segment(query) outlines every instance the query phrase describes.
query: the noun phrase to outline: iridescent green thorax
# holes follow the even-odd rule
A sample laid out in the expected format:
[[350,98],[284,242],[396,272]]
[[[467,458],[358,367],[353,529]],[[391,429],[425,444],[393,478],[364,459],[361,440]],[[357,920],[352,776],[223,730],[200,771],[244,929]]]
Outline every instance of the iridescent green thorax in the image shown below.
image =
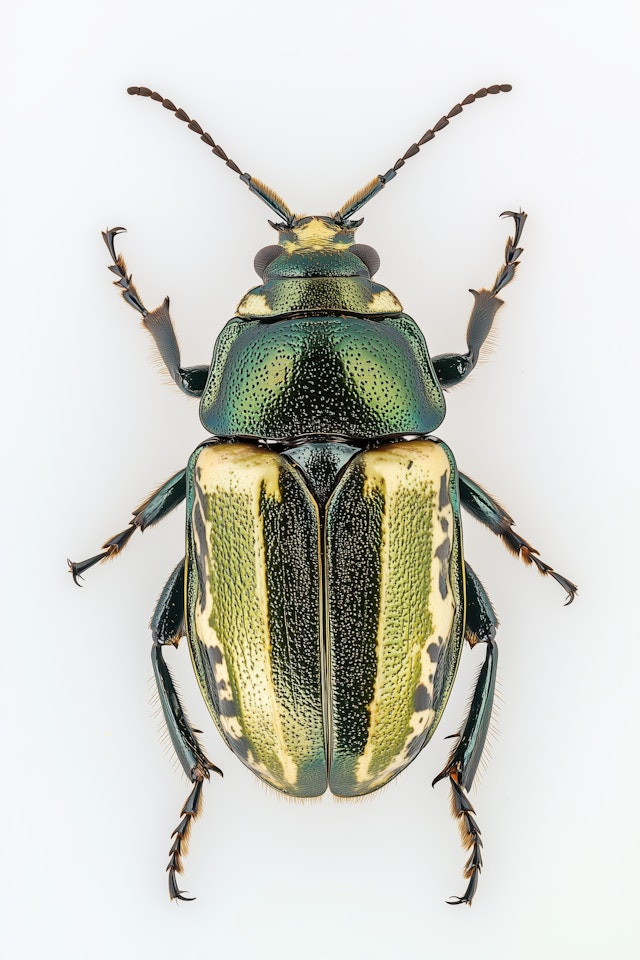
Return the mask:
[[237,315],[247,319],[273,318],[284,315],[337,311],[366,316],[375,315],[393,315],[402,311],[401,305],[393,293],[383,286],[373,282],[366,264],[351,249],[355,243],[355,228],[349,229],[327,217],[309,217],[297,221],[293,226],[279,231],[279,246],[283,252],[272,260],[264,270],[263,284],[250,290],[238,304]]
[[204,427],[216,437],[240,436],[284,440],[293,440],[308,436],[359,438],[378,438],[393,435],[426,434],[436,429],[444,417],[445,403],[423,337],[415,322],[404,314],[372,320],[366,317],[327,314],[308,317],[283,317],[274,322],[234,318],[226,326],[218,339],[206,387],[201,398],[200,415]]

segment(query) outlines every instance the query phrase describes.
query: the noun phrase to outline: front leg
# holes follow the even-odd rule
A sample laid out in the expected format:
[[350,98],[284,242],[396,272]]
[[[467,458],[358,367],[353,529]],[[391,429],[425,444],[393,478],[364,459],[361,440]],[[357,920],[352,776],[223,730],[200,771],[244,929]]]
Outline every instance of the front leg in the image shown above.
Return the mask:
[[541,574],[551,576],[567,593],[566,606],[572,602],[578,590],[576,585],[560,574],[540,558],[537,550],[513,530],[514,520],[490,494],[463,473],[459,473],[460,504],[479,521],[502,539],[507,548],[517,556],[521,556],[525,563],[535,565]]
[[483,289],[479,291],[470,290],[474,298],[474,304],[467,328],[467,340],[468,350],[466,354],[444,354],[434,358],[433,363],[439,382],[445,389],[456,385],[466,378],[477,365],[481,349],[489,334],[496,314],[503,302],[497,295],[514,277],[522,249],[518,245],[527,215],[521,211],[517,213],[508,211],[500,215],[513,217],[515,224],[514,236],[508,238],[505,251],[505,263],[499,272],[493,287],[490,291]]
[[108,229],[102,235],[113,261],[109,270],[119,278],[113,283],[121,289],[123,299],[142,315],[144,326],[151,334],[161,357],[165,364],[170,375],[180,389],[190,397],[200,397],[204,390],[209,370],[208,366],[200,366],[184,368],[180,364],[180,350],[169,313],[169,297],[165,298],[161,306],[150,312],[145,307],[132,281],[132,275],[128,274],[126,264],[121,254],[117,254],[114,245],[115,238],[119,233],[126,232],[122,227]]

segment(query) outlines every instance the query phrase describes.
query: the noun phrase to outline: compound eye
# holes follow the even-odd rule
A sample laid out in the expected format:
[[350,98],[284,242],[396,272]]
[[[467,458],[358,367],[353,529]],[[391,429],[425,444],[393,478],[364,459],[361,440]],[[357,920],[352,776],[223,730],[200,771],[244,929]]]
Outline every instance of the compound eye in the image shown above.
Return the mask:
[[370,246],[362,244],[355,244],[349,248],[349,252],[354,254],[365,264],[371,277],[378,271],[380,265],[380,258],[376,250]]
[[254,259],[254,268],[257,274],[263,279],[267,266],[283,253],[283,248],[278,245],[270,245],[259,250]]

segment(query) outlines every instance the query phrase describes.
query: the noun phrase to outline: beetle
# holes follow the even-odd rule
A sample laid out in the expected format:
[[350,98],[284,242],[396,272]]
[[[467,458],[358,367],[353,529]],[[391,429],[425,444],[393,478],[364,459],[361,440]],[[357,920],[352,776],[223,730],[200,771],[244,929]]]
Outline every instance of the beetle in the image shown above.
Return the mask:
[[430,357],[423,335],[392,292],[372,279],[381,264],[376,250],[354,240],[362,221],[353,217],[455,116],[476,100],[512,89],[503,83],[478,90],[453,107],[385,173],[374,178],[331,215],[297,216],[270,187],[244,172],[187,113],[148,87],[131,87],[127,93],[156,100],[182,120],[281,219],[269,222],[279,241],[258,251],[253,264],[262,282],[247,292],[217,340],[209,366],[182,367],[167,297],[157,309],[147,310],[115,245],[120,227],[102,233],[123,299],[140,314],[172,379],[187,396],[200,398],[200,419],[209,435],[186,465],[137,508],[127,528],[107,541],[99,554],[69,565],[75,583],[95,564],[119,554],[135,531],[155,524],[186,499],[186,554],[168,578],[151,619],[153,669],[162,710],[173,747],[192,786],[173,837],[167,872],[171,899],[190,899],[177,885],[191,825],[201,810],[203,785],[219,768],[210,762],[184,710],[163,655],[163,647],[186,637],[200,690],[218,730],[229,749],[263,781],[288,796],[315,797],[329,790],[343,798],[373,793],[398,775],[430,741],[446,706],[464,645],[484,644],[485,654],[466,717],[446,764],[433,783],[447,778],[467,857],[465,892],[447,902],[472,904],[482,866],[481,835],[468,794],[481,758],[491,716],[497,668],[496,615],[483,585],[462,554],[461,508],[497,534],[511,551],[563,586],[570,604],[578,587],[551,567],[514,529],[514,521],[488,492],[458,469],[450,448],[433,434],[445,416],[444,391],[462,382],[474,368],[502,301],[498,296],[517,272],[526,213],[506,211],[515,224],[493,287],[474,291],[465,352]]

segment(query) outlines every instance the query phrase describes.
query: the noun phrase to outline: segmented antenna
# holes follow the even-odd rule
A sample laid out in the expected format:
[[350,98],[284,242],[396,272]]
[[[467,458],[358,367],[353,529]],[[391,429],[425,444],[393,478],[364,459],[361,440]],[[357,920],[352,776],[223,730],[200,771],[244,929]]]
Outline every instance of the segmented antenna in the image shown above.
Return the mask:
[[294,216],[282,198],[264,183],[251,177],[248,173],[243,173],[238,166],[226,153],[220,145],[216,144],[211,135],[203,130],[197,121],[190,118],[182,108],[178,108],[169,100],[165,98],[160,94],[145,87],[129,87],[126,91],[130,94],[149,98],[162,104],[163,107],[173,112],[176,117],[187,124],[188,128],[196,133],[205,144],[209,146],[214,154],[225,162],[228,167],[239,176],[249,189],[268,205],[276,214],[284,219],[287,225],[291,225],[294,220]]
[[448,125],[450,119],[462,112],[463,108],[486,96],[511,91],[511,84],[497,84],[486,88],[482,88],[475,93],[469,95],[463,100],[457,104],[430,129],[426,131],[417,143],[413,143],[388,171],[384,175],[379,175],[352,196],[338,211],[335,215],[336,221],[343,222],[349,219],[390,181],[395,177],[399,169],[404,165],[407,160],[417,154],[422,146],[434,138],[436,133]]

